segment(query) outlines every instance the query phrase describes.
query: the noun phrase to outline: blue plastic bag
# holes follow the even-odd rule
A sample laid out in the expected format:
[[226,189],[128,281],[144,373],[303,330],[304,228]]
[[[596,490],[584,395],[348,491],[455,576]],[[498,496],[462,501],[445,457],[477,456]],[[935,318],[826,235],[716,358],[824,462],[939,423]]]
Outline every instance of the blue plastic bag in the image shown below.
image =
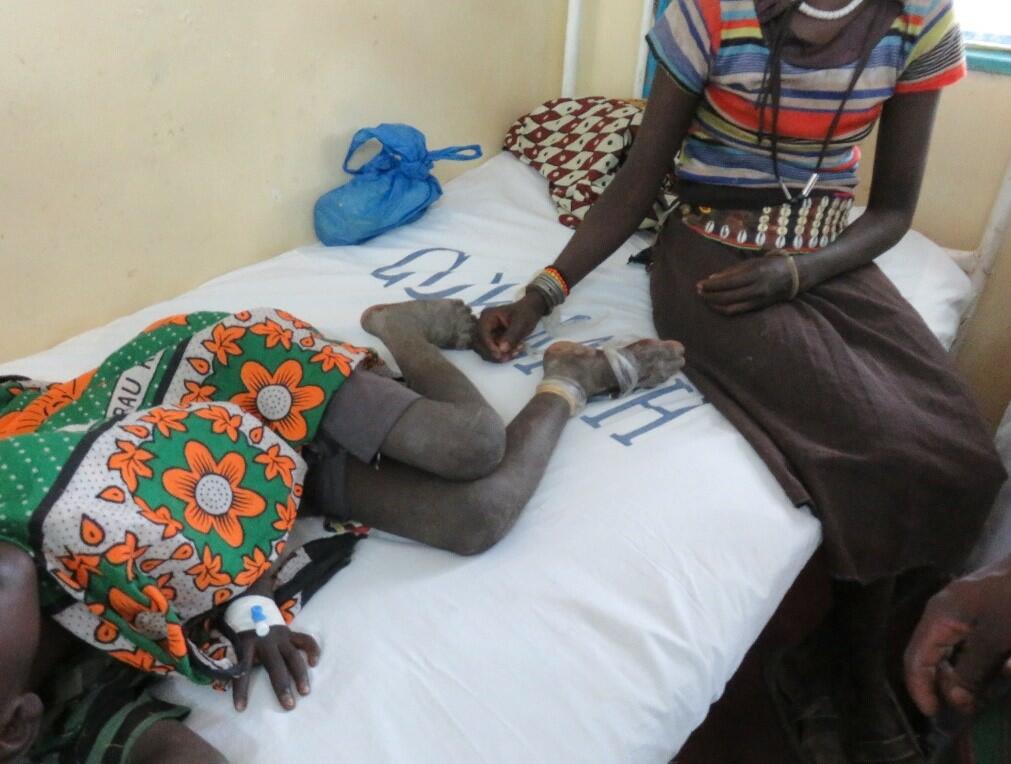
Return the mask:
[[[354,136],[343,164],[344,171],[354,177],[345,184],[328,192],[317,200],[314,210],[315,231],[320,241],[329,246],[358,244],[385,232],[418,219],[432,203],[442,195],[442,188],[431,172],[434,162],[443,159],[462,161],[480,158],[482,153],[479,145],[451,147],[431,152],[427,150],[424,133],[406,124],[381,124],[376,127],[361,129]],[[381,144],[381,151],[361,167],[353,170],[349,165],[354,155],[364,144],[374,139]]]

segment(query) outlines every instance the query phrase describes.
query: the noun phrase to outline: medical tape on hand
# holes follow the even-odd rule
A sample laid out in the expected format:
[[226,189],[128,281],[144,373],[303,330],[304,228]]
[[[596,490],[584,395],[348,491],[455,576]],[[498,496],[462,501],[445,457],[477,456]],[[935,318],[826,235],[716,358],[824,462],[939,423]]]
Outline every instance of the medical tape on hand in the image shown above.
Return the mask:
[[636,388],[640,378],[638,365],[628,358],[628,352],[622,348],[606,347],[603,352],[618,383],[618,397],[624,396]]
[[273,599],[259,595],[247,595],[237,599],[229,605],[225,612],[224,618],[225,622],[234,632],[238,634],[250,631],[255,631],[258,637],[264,637],[268,635],[271,627],[287,625],[282,614]]

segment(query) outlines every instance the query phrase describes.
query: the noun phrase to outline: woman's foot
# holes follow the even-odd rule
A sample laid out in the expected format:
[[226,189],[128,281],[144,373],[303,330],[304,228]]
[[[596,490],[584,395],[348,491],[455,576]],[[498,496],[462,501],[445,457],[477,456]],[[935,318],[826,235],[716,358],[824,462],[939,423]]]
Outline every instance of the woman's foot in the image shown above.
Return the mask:
[[[580,386],[588,397],[618,391],[620,387],[618,378],[605,352],[580,343],[561,341],[553,344],[545,351],[543,361],[545,378],[557,377],[570,380]],[[643,339],[621,348],[619,352],[638,375],[634,389],[655,387],[677,373],[684,364],[684,348],[680,343],[671,340]]]
[[784,731],[798,760],[807,764],[851,764],[843,745],[844,735],[834,690],[833,654],[817,633],[800,645],[785,650],[771,657],[766,667],[766,683]]
[[461,300],[453,299],[420,300],[378,305],[369,308],[362,314],[361,325],[363,329],[387,343],[391,339],[421,338],[440,348],[449,349],[467,349],[472,347],[476,332],[477,318]]
[[846,723],[847,748],[852,761],[867,764],[878,762],[888,762],[892,764],[921,764],[925,761],[920,751],[918,740],[886,679],[879,679],[870,687],[857,691],[851,687],[843,711]]

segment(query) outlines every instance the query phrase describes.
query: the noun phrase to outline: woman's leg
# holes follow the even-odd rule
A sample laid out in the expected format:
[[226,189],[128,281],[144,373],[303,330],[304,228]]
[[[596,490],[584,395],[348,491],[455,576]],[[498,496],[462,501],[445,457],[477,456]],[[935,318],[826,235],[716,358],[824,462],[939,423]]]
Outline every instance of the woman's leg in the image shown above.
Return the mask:
[[887,670],[889,617],[893,602],[894,578],[884,578],[869,584],[836,580],[833,585],[833,608],[818,628],[800,644],[786,651],[777,659],[770,677],[773,681],[771,688],[781,706],[780,710],[806,760],[816,764],[842,764],[858,754],[866,761],[893,761],[897,764],[914,764],[919,761],[896,710],[888,684]]
[[[989,500],[995,463],[978,417],[946,354],[918,316],[874,265],[833,279],[787,303],[733,318],[718,315],[694,294],[697,281],[740,262],[743,256],[669,225],[662,236],[652,272],[654,315],[659,337],[679,335],[691,353],[686,375],[751,443],[795,503],[808,503],[824,525],[824,544],[833,571],[840,579],[881,582],[867,587],[841,583],[833,619],[818,633],[822,640],[808,642],[794,660],[783,660],[776,683],[791,701],[785,715],[803,742],[808,727],[817,733],[829,725],[807,725],[806,719],[827,720],[826,701],[831,689],[846,689],[829,711],[840,714],[839,732],[855,742],[901,740],[903,723],[883,682],[887,620],[892,602],[890,576],[897,572],[958,558],[974,539]],[[839,761],[838,755],[824,755],[819,761]],[[839,655],[824,647],[834,643]]]
[[853,744],[868,741],[885,740],[902,735],[904,731],[895,709],[888,683],[887,665],[889,617],[894,601],[895,578],[889,577],[866,584],[836,580],[834,587],[834,622],[838,626],[844,653],[844,662],[837,666],[849,680],[849,692],[844,712],[848,722],[848,737]]

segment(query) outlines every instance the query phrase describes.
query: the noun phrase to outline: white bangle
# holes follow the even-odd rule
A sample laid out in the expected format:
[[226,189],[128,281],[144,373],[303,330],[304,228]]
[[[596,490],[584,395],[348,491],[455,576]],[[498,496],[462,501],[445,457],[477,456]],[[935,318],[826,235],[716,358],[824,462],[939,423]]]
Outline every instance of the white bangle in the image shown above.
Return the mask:
[[225,611],[224,617],[225,623],[237,634],[255,630],[258,637],[264,637],[268,635],[271,627],[287,625],[273,598],[260,595],[245,595],[232,602]]
[[560,397],[568,403],[571,417],[577,416],[586,407],[587,396],[582,387],[574,381],[563,377],[546,377],[536,386],[536,394],[550,394]]
[[787,299],[792,300],[796,298],[800,291],[800,276],[798,267],[793,254],[777,249],[767,252],[765,256],[777,256],[786,258],[791,274],[791,293]]

